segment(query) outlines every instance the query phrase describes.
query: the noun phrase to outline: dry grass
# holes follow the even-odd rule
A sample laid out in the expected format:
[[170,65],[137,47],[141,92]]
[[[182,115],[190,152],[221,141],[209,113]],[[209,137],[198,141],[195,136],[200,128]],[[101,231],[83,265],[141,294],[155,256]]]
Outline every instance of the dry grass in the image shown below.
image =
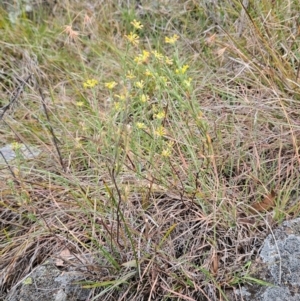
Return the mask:
[[[93,254],[94,259],[87,274],[98,300],[226,300],[226,292],[248,281],[250,263],[254,261],[263,240],[272,228],[281,221],[299,216],[298,192],[299,184],[299,51],[299,26],[296,13],[300,7],[296,2],[277,4],[261,1],[243,8],[238,1],[229,1],[212,7],[192,1],[145,1],[140,5],[115,1],[87,6],[62,0],[45,19],[32,15],[32,20],[20,16],[17,24],[11,24],[5,12],[1,13],[0,28],[2,38],[0,103],[3,108],[13,99],[22,80],[33,74],[22,92],[0,121],[1,146],[13,142],[39,147],[43,153],[34,159],[25,160],[20,153],[14,161],[0,165],[0,272],[0,285],[3,295],[35,266],[67,248],[75,255]],[[138,66],[133,59],[143,49],[160,51],[174,60],[172,67],[153,58]],[[132,30],[133,18],[142,22],[139,47],[131,46],[124,36]],[[139,80],[145,80],[145,85],[140,91],[133,80],[126,78],[127,71],[133,71]],[[180,38],[175,45],[164,44],[164,38],[177,34]],[[84,90],[83,82],[95,78],[100,84]],[[182,76],[174,71],[187,64],[191,67]],[[104,84],[115,80],[117,86],[111,91]],[[146,103],[139,101],[142,91],[150,97]],[[146,67],[155,75],[151,80],[144,75]],[[128,93],[123,103],[115,94],[121,95]],[[157,133],[161,126],[165,131],[160,137]]]

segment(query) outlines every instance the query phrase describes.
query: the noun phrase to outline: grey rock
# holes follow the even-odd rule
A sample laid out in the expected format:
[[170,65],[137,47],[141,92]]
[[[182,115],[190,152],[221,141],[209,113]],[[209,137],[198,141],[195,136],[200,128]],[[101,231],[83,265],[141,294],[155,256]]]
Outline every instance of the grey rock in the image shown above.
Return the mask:
[[250,301],[300,301],[300,218],[289,221],[286,221],[279,227],[272,232],[265,240],[261,250],[259,259],[255,266],[256,271],[254,277],[271,284],[270,286],[255,285],[246,285],[241,289],[235,291],[236,296],[240,296],[240,300]]
[[62,271],[57,268],[52,260],[51,260],[37,267],[11,290],[5,300],[6,301],[85,301],[90,299],[91,290],[82,288],[82,286],[76,282],[85,280],[84,274],[78,271]]
[[24,144],[20,144],[19,149],[20,150],[15,151],[13,144],[8,144],[0,148],[1,155],[0,158],[0,165],[5,164],[5,160],[8,162],[14,160],[17,156],[17,152],[25,159],[31,159],[37,157],[41,152],[37,147],[31,146],[25,146]]

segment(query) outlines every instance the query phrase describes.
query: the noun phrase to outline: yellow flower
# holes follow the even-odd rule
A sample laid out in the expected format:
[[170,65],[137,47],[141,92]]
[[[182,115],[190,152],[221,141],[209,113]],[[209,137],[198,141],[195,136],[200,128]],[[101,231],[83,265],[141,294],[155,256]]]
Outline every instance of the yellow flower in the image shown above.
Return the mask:
[[158,108],[157,105],[152,105],[152,110],[154,113],[158,112]]
[[154,115],[154,117],[156,117],[157,119],[161,119],[165,118],[166,115],[164,111],[161,111]]
[[182,68],[176,69],[176,74],[185,74],[186,72],[189,67],[189,65],[185,65],[181,67]]
[[122,108],[122,104],[119,102],[115,102],[114,105],[115,110],[120,111]]
[[159,77],[161,81],[164,85],[167,83],[167,78],[165,76],[161,76]]
[[110,90],[111,90],[118,84],[114,81],[110,81],[112,82],[107,82],[105,83],[105,87],[109,89]]
[[135,61],[138,65],[143,63],[143,60],[141,56],[136,56],[134,59],[134,63]]
[[145,84],[143,80],[136,82],[135,85],[137,88],[143,89],[143,88]]
[[84,102],[82,101],[78,101],[77,103],[76,101],[76,106],[80,107],[84,106]]
[[20,150],[22,148],[22,144],[21,144],[18,142],[12,142],[11,144],[11,148],[14,150]]
[[153,56],[159,60],[162,60],[164,57],[161,53],[155,50],[153,52],[152,50],[152,54],[155,55]]
[[174,142],[173,141],[169,141],[167,146],[168,148],[172,148],[174,144]]
[[132,32],[131,31],[129,35],[125,35],[125,36],[129,42],[136,46],[139,44],[139,36],[136,34]]
[[155,135],[161,137],[165,135],[166,135],[166,130],[163,126],[159,126],[154,132]]
[[165,57],[165,63],[168,65],[172,65],[173,64],[173,60],[166,56]]
[[149,58],[150,54],[151,53],[146,50],[143,50],[142,55],[143,59],[146,60]]
[[164,149],[161,154],[163,157],[170,157],[171,153],[171,149]]
[[135,19],[129,24],[131,24],[135,27],[134,28],[138,29],[142,29],[143,27],[144,26],[140,23],[142,22],[140,22]]
[[144,94],[143,93],[140,97],[140,101],[144,103],[148,101],[149,100],[149,96]]
[[134,79],[136,77],[133,73],[132,71],[128,71],[126,77],[126,78],[130,79]]
[[146,125],[144,123],[138,122],[137,121],[136,126],[137,128],[141,129],[145,129],[146,127]]
[[142,54],[139,54],[136,58],[135,56],[134,61],[138,64],[145,63],[147,62],[150,55],[150,53],[148,51],[144,50],[143,49]]
[[172,152],[172,150],[174,143],[175,142],[172,141],[168,142],[167,147],[162,151],[161,155],[165,157],[170,157],[170,156]]
[[186,88],[190,88],[191,86],[192,78],[188,78],[188,79],[183,81],[183,83]]
[[147,76],[149,76],[154,77],[153,73],[148,69],[146,69],[145,74]]
[[83,87],[86,88],[92,88],[98,84],[98,81],[95,79],[90,79],[83,83]]
[[179,36],[175,34],[171,37],[165,37],[165,43],[172,44],[176,43],[176,42],[179,38]]

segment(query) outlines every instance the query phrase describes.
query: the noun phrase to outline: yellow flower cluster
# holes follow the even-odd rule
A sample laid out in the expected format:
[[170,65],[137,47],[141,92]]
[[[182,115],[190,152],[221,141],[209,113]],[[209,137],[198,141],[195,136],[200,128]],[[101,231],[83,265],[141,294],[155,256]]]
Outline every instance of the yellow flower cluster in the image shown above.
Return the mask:
[[185,87],[189,89],[191,86],[192,78],[188,78],[188,79],[183,80],[183,83]]
[[173,141],[169,142],[168,141],[167,147],[164,149],[163,150],[161,154],[163,157],[170,157],[172,152],[172,150],[174,143]]
[[140,54],[134,58],[134,61],[138,64],[146,63],[147,62],[149,57],[150,57],[150,53],[148,51],[144,50],[143,49],[142,54]]
[[161,111],[159,112],[153,116],[158,119],[162,119],[165,118],[166,114],[165,115],[165,111]]
[[[148,99],[154,99],[153,95],[156,90],[163,91],[172,83],[172,80],[179,81],[182,86],[185,90],[190,91],[192,79],[186,75],[189,65],[182,65],[178,63],[174,66],[176,61],[169,57],[159,48],[154,49],[148,48],[148,50],[140,46],[140,38],[139,33],[143,26],[140,21],[134,20],[130,23],[133,27],[131,32],[125,35],[125,39],[133,46],[127,51],[132,51],[134,64],[126,70],[125,78],[124,82],[119,82],[117,87],[128,89],[124,93],[118,91],[119,95],[114,93],[113,109],[119,112],[123,110],[127,105],[130,106],[133,104],[136,114],[136,120],[134,124],[135,129],[139,132],[147,131],[148,136],[151,132],[158,143],[158,152],[163,157],[170,157],[172,154],[174,142],[167,143],[165,140],[170,137],[164,121],[166,118],[167,112],[163,110],[159,101],[153,103]],[[166,44],[175,44],[179,39],[179,35],[175,34],[171,36],[166,36],[164,40]],[[144,116],[148,116],[149,109],[153,118],[154,127],[150,129],[148,121]],[[112,81],[105,83],[105,87],[111,90],[117,86],[117,82]],[[127,66],[131,65],[133,61],[129,60]],[[165,68],[168,72],[163,72]],[[169,68],[172,64],[174,67]]]
[[115,102],[114,105],[114,109],[119,112],[120,111],[124,110],[125,108],[125,104],[122,102]]
[[159,60],[163,60],[164,58],[163,54],[155,50],[151,52],[154,56],[155,58]]
[[170,157],[171,153],[171,149],[164,149],[161,154],[163,157]]
[[110,81],[112,82],[107,82],[105,83],[105,87],[109,89],[110,90],[111,90],[118,84],[114,81]]
[[11,144],[11,148],[14,150],[20,150],[22,148],[22,144],[18,142],[12,142]]
[[141,122],[137,122],[136,125],[137,128],[140,129],[145,129],[146,127],[146,125],[145,124]]
[[84,102],[82,101],[77,101],[76,104],[76,106],[81,107],[85,106],[84,105]]
[[130,79],[134,79],[136,77],[132,71],[128,71],[126,75],[126,78]]
[[157,136],[161,137],[166,135],[166,133],[167,133],[165,128],[163,126],[159,126],[154,132],[154,135]]
[[145,94],[142,94],[140,97],[140,101],[144,103],[148,101],[149,100],[149,96]]
[[[139,42],[139,38],[141,38],[133,31],[129,33],[131,34],[125,35],[125,36],[128,41],[135,46],[138,46]],[[143,26],[140,22],[135,19],[129,24],[133,25],[134,29],[136,29],[138,30],[143,28]]]
[[173,64],[173,60],[171,59],[167,56],[165,56],[165,63],[168,65],[172,65]]
[[98,81],[95,79],[90,79],[83,83],[83,87],[86,88],[92,88],[98,84]]
[[181,75],[185,74],[187,70],[189,67],[189,65],[185,64],[187,65],[184,65],[181,67],[177,69],[176,70],[176,74],[181,74]]
[[143,88],[145,84],[143,80],[139,80],[141,81],[137,81],[135,84],[136,87],[142,89],[143,89]]
[[132,33],[131,31],[129,35],[125,35],[125,36],[129,42],[135,46],[138,46],[139,42],[139,36],[133,32]]
[[144,74],[149,77],[154,77],[153,71],[152,73],[149,69],[146,69],[146,70]]
[[165,43],[171,44],[175,44],[176,42],[179,38],[179,36],[175,34],[171,37],[165,37]]
[[142,22],[140,22],[135,19],[129,24],[132,24],[133,25],[135,29],[142,29],[143,27],[144,26],[140,23]]

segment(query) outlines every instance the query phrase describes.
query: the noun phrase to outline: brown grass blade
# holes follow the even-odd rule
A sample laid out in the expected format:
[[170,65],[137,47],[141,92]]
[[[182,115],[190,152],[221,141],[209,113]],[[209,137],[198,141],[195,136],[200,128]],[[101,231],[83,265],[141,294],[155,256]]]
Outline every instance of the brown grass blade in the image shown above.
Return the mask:
[[254,213],[268,211],[272,210],[275,206],[275,200],[276,194],[273,189],[271,192],[271,193],[266,196],[265,197],[262,201],[257,201],[252,204],[250,210],[251,213]]

